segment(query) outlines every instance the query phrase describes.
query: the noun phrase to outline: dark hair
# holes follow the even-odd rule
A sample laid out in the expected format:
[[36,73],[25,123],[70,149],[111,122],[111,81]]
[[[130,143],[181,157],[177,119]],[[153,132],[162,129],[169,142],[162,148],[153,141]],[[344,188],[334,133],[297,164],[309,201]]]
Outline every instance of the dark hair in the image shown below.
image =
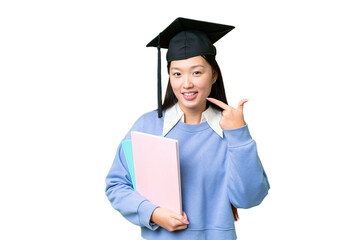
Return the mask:
[[[210,64],[213,70],[217,72],[218,75],[216,80],[212,87],[209,97],[214,98],[223,102],[227,104],[227,102],[224,85],[222,76],[221,71],[215,59],[215,55],[203,55],[202,57]],[[171,107],[176,104],[178,100],[173,92],[170,82],[170,77],[169,79],[165,95],[164,101],[162,105],[162,109],[165,110]],[[209,105],[209,103],[213,107],[220,110],[224,110],[218,106],[208,101],[207,100],[206,107],[210,106]],[[170,64],[172,62],[168,62],[167,69],[169,74]]]
[[[223,102],[228,105],[227,101],[224,85],[222,76],[221,71],[217,62],[214,55],[203,55],[202,57],[210,64],[213,70],[217,72],[217,78],[215,82],[212,86],[212,88],[209,97],[214,98]],[[172,89],[170,82],[170,77],[169,79],[165,95],[164,101],[162,105],[162,109],[164,110],[168,109],[177,103],[177,99]],[[236,208],[231,204],[232,211],[234,219],[236,222],[239,218],[237,208]],[[208,101],[207,100],[206,107],[210,106],[209,105],[209,104],[213,107],[222,111],[224,109],[222,109],[218,106]],[[170,64],[172,62],[168,62],[167,69],[169,74]]]

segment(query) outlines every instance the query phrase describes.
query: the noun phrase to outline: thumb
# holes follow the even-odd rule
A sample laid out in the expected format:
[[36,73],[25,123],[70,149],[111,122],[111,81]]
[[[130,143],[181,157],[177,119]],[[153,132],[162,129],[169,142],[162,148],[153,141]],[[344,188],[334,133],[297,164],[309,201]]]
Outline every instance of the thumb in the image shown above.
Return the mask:
[[179,214],[174,213],[172,216],[174,218],[182,223],[187,223],[187,219],[183,216]]
[[237,109],[238,108],[240,110],[242,110],[245,103],[248,102],[248,99],[243,99],[239,101]]
[[183,222],[187,224],[189,224],[189,222],[186,214],[183,210],[183,217],[184,217],[182,221]]
[[185,218],[185,220],[188,220],[188,218],[185,212],[183,210],[183,214]]

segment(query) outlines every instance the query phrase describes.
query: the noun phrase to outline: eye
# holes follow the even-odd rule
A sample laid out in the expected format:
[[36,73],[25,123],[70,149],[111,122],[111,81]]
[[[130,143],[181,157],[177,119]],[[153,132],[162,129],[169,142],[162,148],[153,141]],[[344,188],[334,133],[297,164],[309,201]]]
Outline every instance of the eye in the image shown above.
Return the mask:
[[179,72],[175,72],[174,71],[173,76],[177,77],[181,76],[181,73]]
[[198,76],[202,73],[200,71],[196,71],[193,73],[195,76]]

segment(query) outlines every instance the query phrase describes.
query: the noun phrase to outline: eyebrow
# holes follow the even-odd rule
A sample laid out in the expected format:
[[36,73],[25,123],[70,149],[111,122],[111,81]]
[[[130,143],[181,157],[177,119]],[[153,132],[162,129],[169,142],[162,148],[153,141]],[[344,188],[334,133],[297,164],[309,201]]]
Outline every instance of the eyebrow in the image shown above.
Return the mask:
[[[193,69],[199,67],[205,68],[205,66],[200,64],[192,66],[189,68]],[[181,70],[181,68],[173,67],[171,67],[170,70]]]

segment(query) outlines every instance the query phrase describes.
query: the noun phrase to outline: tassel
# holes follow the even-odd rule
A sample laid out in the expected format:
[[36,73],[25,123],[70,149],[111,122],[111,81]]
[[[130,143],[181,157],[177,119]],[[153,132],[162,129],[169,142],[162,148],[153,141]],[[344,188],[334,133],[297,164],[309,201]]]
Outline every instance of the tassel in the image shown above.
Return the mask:
[[159,33],[158,39],[158,43],[157,47],[158,51],[158,68],[157,72],[158,78],[158,112],[158,118],[161,118],[162,116],[162,96],[161,79],[161,54],[160,39],[160,35]]

